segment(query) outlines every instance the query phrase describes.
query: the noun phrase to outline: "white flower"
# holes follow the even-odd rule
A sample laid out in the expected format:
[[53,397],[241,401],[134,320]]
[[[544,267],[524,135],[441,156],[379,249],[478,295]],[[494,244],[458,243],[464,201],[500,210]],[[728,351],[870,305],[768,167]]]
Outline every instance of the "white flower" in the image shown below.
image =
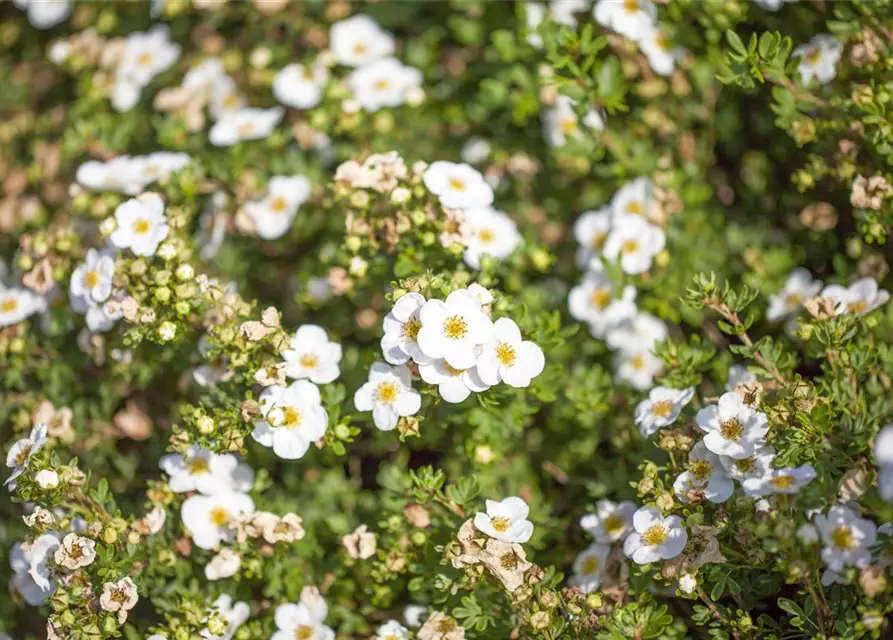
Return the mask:
[[804,544],[811,545],[819,541],[820,537],[817,529],[812,524],[804,523],[797,530],[796,534],[799,540]]
[[655,73],[662,76],[670,76],[674,70],[676,61],[684,55],[684,50],[673,46],[663,30],[659,27],[655,27],[646,32],[638,43],[641,50],[648,60],[650,66]]
[[650,181],[646,178],[640,177],[625,184],[613,194],[610,206],[616,220],[622,222],[635,220],[635,216],[647,217],[652,206],[652,189]]
[[596,258],[600,257],[606,240],[612,227],[613,213],[610,207],[603,207],[597,210],[584,211],[576,220],[573,227],[575,239],[579,242],[576,260],[578,267],[585,268]]
[[674,389],[666,387],[656,387],[650,391],[647,399],[640,401],[635,410],[635,421],[644,437],[649,437],[660,429],[674,423],[682,410],[691,400],[694,394],[694,388],[690,387],[686,389]]
[[184,501],[181,508],[181,518],[184,526],[192,537],[194,545],[202,549],[215,549],[221,542],[233,540],[233,533],[229,525],[232,519],[253,513],[255,509],[253,501],[249,496],[243,493],[223,491],[210,496],[194,495]]
[[624,349],[615,352],[614,359],[615,376],[617,380],[629,383],[635,390],[642,391],[649,389],[653,384],[654,379],[663,368],[663,362],[649,349],[636,352]]
[[421,395],[412,389],[410,372],[404,364],[392,367],[382,362],[375,362],[370,369],[368,380],[354,395],[354,404],[358,411],[372,411],[375,427],[388,432],[395,428],[400,417],[415,415],[421,407]]
[[405,65],[395,58],[388,57],[373,61],[354,70],[346,79],[347,85],[353,93],[354,99],[359,107],[370,112],[375,112],[384,107],[397,107],[407,102],[407,94],[420,88],[423,80],[421,71],[417,68]]
[[424,355],[418,345],[417,338],[421,328],[420,311],[426,301],[420,293],[408,292],[401,296],[395,303],[393,308],[385,317],[383,321],[384,335],[381,340],[381,347],[385,360],[392,364],[403,364],[411,359],[420,364],[430,364],[433,360]]
[[48,560],[60,546],[60,541],[55,533],[43,534],[31,543],[15,544],[10,551],[10,564],[14,574],[12,582],[14,590],[20,593],[27,603],[33,606],[38,606],[44,603],[46,599],[54,593],[56,585],[51,576],[49,567]]
[[598,0],[593,10],[593,15],[598,23],[615,31],[637,42],[654,29],[658,11],[650,0]]
[[761,477],[747,477],[742,482],[742,486],[746,494],[752,497],[758,497],[772,493],[791,494],[796,494],[816,477],[816,469],[810,465],[804,465],[797,467],[788,467],[771,470]]
[[624,287],[619,298],[615,286],[605,272],[589,272],[581,282],[570,290],[568,300],[570,314],[576,319],[587,324],[593,337],[601,339],[605,338],[609,330],[618,327],[631,320],[636,314],[635,302],[636,290],[631,284]]
[[47,29],[63,21],[70,15],[73,4],[72,0],[13,0],[13,4],[18,7],[27,11],[27,17],[30,24],[36,28],[42,30]]
[[307,200],[311,192],[311,184],[308,178],[304,176],[275,176],[269,180],[267,196],[262,200],[251,200],[245,203],[244,210],[254,222],[258,237],[269,240],[276,239],[284,235],[290,227],[300,206]]
[[487,390],[492,386],[482,381],[477,367],[461,370],[453,368],[443,360],[437,360],[428,363],[419,365],[419,374],[426,383],[438,385],[438,391],[443,400],[450,403],[458,403],[464,401],[472,392],[479,393]]
[[522,242],[522,238],[517,229],[517,224],[505,212],[497,211],[489,207],[465,210],[464,216],[471,229],[471,233],[468,239],[468,245],[464,252],[463,257],[466,264],[474,269],[481,269],[481,257],[486,254],[499,261],[509,256]]
[[0,327],[11,326],[20,322],[30,316],[43,310],[44,304],[41,298],[28,289],[16,287],[7,288],[0,282]]
[[317,62],[311,65],[295,63],[288,65],[277,73],[272,82],[272,91],[275,98],[284,105],[299,109],[309,109],[318,105],[322,100],[324,88],[329,78],[329,73],[326,66]]
[[681,591],[687,594],[692,594],[697,587],[697,577],[690,573],[686,573],[679,578],[678,583],[680,591]]
[[854,282],[847,287],[839,285],[830,285],[825,287],[821,294],[822,297],[833,299],[837,304],[835,311],[835,315],[850,313],[862,316],[874,310],[887,303],[891,297],[889,292],[879,288],[877,283],[872,277],[865,277]]
[[549,8],[552,18],[556,23],[573,27],[577,25],[578,21],[575,14],[587,10],[590,4],[590,0],[550,0],[549,4]]
[[463,161],[469,164],[480,164],[486,161],[489,157],[491,153],[491,145],[486,139],[479,137],[472,137],[467,140],[460,151],[460,155]]
[[197,491],[207,495],[212,495],[219,492],[242,492],[250,490],[254,482],[254,471],[247,465],[241,464],[233,454],[216,454],[197,445],[190,445],[185,456],[178,453],[166,454],[160,458],[159,467],[169,476],[168,485],[173,492],[178,493]]
[[878,467],[878,475],[877,484],[880,497],[887,502],[893,502],[893,423],[881,429],[874,443],[874,454],[876,463]]
[[297,380],[286,387],[275,385],[266,388],[260,395],[260,411],[262,419],[255,422],[252,438],[265,447],[272,447],[277,456],[286,459],[298,459],[304,456],[311,444],[324,436],[328,426],[328,413],[322,405],[318,388],[306,380]]
[[59,476],[56,471],[48,469],[43,469],[36,474],[34,479],[41,488],[46,489],[51,489],[57,487],[59,483]]
[[556,99],[554,105],[543,112],[543,122],[544,136],[548,145],[552,147],[563,147],[567,142],[568,138],[581,138],[584,132],[580,123],[594,132],[602,131],[604,127],[604,118],[594,109],[590,106],[581,120],[576,111],[576,101],[564,95],[559,95]]
[[124,614],[123,618],[126,618],[126,612],[133,608],[139,599],[137,588],[131,577],[127,576],[115,582],[105,582],[103,585],[103,592],[99,599],[99,603],[102,610],[110,612],[118,612],[119,616],[119,620],[123,621],[121,614]]
[[[494,302],[495,298],[489,290],[477,283],[470,283],[467,288],[467,292],[475,296],[482,306],[482,308]],[[489,309],[484,309],[485,313],[489,313]]]
[[529,508],[525,501],[518,497],[508,497],[499,502],[486,499],[486,513],[476,513],[473,522],[475,528],[491,537],[506,543],[517,543],[522,544],[528,541],[532,535],[534,526],[527,518],[529,512]]
[[767,315],[768,321],[776,321],[797,311],[802,307],[803,302],[816,296],[822,288],[821,281],[813,279],[809,271],[804,268],[797,268],[791,272],[786,283],[780,292],[770,297]]
[[70,281],[70,295],[77,297],[89,297],[93,302],[100,303],[107,299],[111,293],[112,287],[112,279],[114,275],[114,258],[107,254],[102,254],[92,248],[87,252],[86,261],[75,268]]
[[147,186],[153,182],[167,180],[172,174],[185,168],[191,161],[190,156],[185,153],[160,151],[144,156],[133,157],[135,168],[135,175],[142,180],[143,184]]
[[749,487],[756,487],[755,482],[761,486],[762,480],[770,473],[776,454],[774,447],[767,445],[760,445],[755,450],[754,454],[746,458],[736,459],[725,456],[720,456],[720,460],[728,476],[733,479],[740,481],[750,496]]
[[573,573],[569,580],[569,585],[579,587],[583,593],[589,593],[599,588],[601,580],[611,549],[609,544],[595,542],[578,554],[573,564]]
[[374,640],[409,640],[410,637],[408,629],[395,620],[391,620],[386,623],[378,627]]
[[209,581],[213,581],[231,577],[237,573],[241,566],[241,556],[229,547],[224,547],[211,559],[204,569],[205,576]]
[[444,301],[428,300],[418,313],[422,325],[417,336],[417,342],[424,355],[430,358],[444,358],[449,365],[457,369],[466,369],[475,365],[477,360],[477,347],[487,343],[493,338],[493,323],[483,312],[478,298],[466,290],[455,290]]
[[476,169],[467,164],[460,164],[444,161],[434,161],[425,171],[423,175],[423,181],[428,190],[437,196],[442,206],[446,208],[452,208],[465,209],[487,207],[493,203],[493,189]]
[[748,370],[746,366],[739,364],[734,364],[730,366],[728,374],[727,382],[724,389],[729,392],[733,391],[740,386],[748,383],[757,381],[757,376]]
[[308,324],[299,327],[290,342],[289,349],[284,350],[281,354],[287,365],[286,370],[286,375],[291,378],[299,379],[306,378],[317,384],[327,384],[333,382],[340,374],[339,364],[342,358],[342,348],[340,344],[329,340],[326,330],[317,325]]
[[28,437],[17,440],[8,451],[6,459],[6,466],[13,469],[11,474],[3,484],[8,486],[11,491],[15,488],[15,479],[19,477],[24,471],[34,454],[38,452],[44,445],[47,441],[47,424],[40,424],[32,428]]
[[604,257],[613,262],[618,263],[626,274],[640,274],[648,270],[651,266],[653,258],[664,248],[666,240],[665,234],[661,228],[648,222],[643,216],[626,215],[614,218],[614,225],[605,243],[604,250]]
[[153,193],[144,193],[138,197],[128,200],[117,207],[114,215],[118,226],[109,238],[118,249],[129,249],[137,256],[153,256],[159,245],[169,235],[169,229],[164,211],[164,203],[158,195]]
[[846,506],[836,505],[830,508],[827,514],[815,515],[814,522],[825,545],[821,556],[829,570],[836,572],[843,571],[845,567],[852,566],[862,568],[871,563],[871,546],[875,545],[877,529],[875,524],[867,519],[859,517],[858,513]]
[[708,450],[703,441],[698,441],[689,453],[689,469],[681,473],[674,483],[674,491],[678,499],[683,502],[690,502],[688,492],[693,489],[702,491],[706,499],[715,503],[722,503],[729,499],[734,491],[734,483],[726,474],[719,458],[716,454]]
[[153,78],[173,65],[179,57],[181,49],[179,45],[170,41],[168,28],[163,25],[157,25],[148,31],[130,33],[127,37],[121,58],[116,70],[114,93],[112,97],[112,106],[119,111],[128,111],[134,107],[139,99],[142,88],[149,84]]
[[631,529],[633,516],[637,509],[634,503],[630,501],[615,503],[609,500],[603,499],[596,502],[596,513],[583,516],[580,521],[580,526],[595,538],[599,542],[610,543],[624,539]]
[[76,174],[76,180],[82,186],[94,191],[102,191],[106,190],[120,192],[130,195],[135,195],[144,189],[147,184],[144,173],[142,163],[139,157],[119,156],[105,162],[93,160],[84,163],[78,167]]
[[427,613],[427,607],[419,605],[410,604],[405,607],[403,615],[403,619],[407,626],[414,628],[421,626]]
[[289,603],[279,605],[276,610],[274,619],[277,629],[270,640],[294,640],[298,638],[305,640],[334,640],[335,632],[323,623],[328,614],[328,607],[324,600],[315,589],[309,589],[305,587],[297,604]]
[[381,29],[379,25],[370,17],[363,15],[355,15],[331,25],[329,33],[329,43],[332,55],[337,63],[347,66],[357,67],[390,55],[394,54],[394,37],[389,33]]
[[211,90],[209,96],[209,111],[212,118],[216,121],[229,117],[246,108],[247,104],[246,98],[239,90],[234,80],[225,74],[211,86]]
[[500,318],[493,325],[492,339],[482,346],[480,355],[478,356],[476,368],[481,379],[488,385],[494,385],[502,381],[512,387],[527,387],[532,379],[542,373],[545,363],[543,352],[535,343],[523,340],[519,328],[515,322],[507,318]]
[[654,507],[640,507],[633,516],[633,525],[634,531],[624,540],[623,550],[626,556],[638,564],[648,564],[663,559],[672,559],[681,553],[687,544],[688,534],[679,516],[673,516],[663,517],[660,510]]
[[63,539],[59,548],[55,551],[54,559],[57,564],[71,570],[91,565],[96,558],[95,541],[85,537],[82,537],[75,533],[68,533]]
[[200,632],[200,636],[206,640],[230,640],[241,625],[246,622],[250,614],[250,606],[245,602],[233,602],[233,598],[227,594],[221,594],[214,602],[212,606],[222,618],[226,621],[227,625],[226,629],[223,634],[219,635],[212,634],[207,628]]
[[798,68],[803,84],[809,84],[813,78],[824,84],[834,79],[836,75],[836,68],[843,51],[843,45],[831,35],[825,34],[818,34],[812,38],[807,45],[802,45],[794,49],[792,54],[793,58],[802,58]]
[[710,451],[735,459],[741,459],[751,457],[762,443],[768,429],[766,415],[744,404],[742,397],[734,392],[727,392],[721,396],[717,404],[702,408],[696,416],[696,423],[705,432],[704,443]]
[[230,146],[242,141],[262,139],[268,137],[281,120],[284,114],[282,106],[268,109],[245,107],[224,115],[214,124],[209,133],[209,141],[215,146],[223,147]]

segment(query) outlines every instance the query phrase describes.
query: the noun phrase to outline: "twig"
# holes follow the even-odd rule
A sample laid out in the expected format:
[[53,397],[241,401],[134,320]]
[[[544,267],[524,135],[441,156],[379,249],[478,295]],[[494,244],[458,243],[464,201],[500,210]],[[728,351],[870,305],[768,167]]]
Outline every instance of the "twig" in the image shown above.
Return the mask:
[[803,102],[809,101],[815,103],[816,106],[824,108],[830,106],[828,102],[811,93],[801,90],[788,78],[777,78],[771,74],[763,72],[763,76],[768,80],[777,85],[786,88],[794,94],[795,98]]
[[[823,636],[827,636],[825,622],[825,609],[827,606],[823,599],[820,601],[812,584],[811,576],[813,575],[810,572],[806,577],[806,586],[815,606],[817,615],[817,619],[820,631]],[[828,615],[830,615],[830,611],[828,611]]]
[[728,627],[733,638],[740,640],[740,636],[732,626],[731,622],[724,616],[706,594],[700,586],[697,590],[698,595],[701,600],[712,612],[716,618],[726,626]]
[[[758,351],[753,354],[754,359],[768,372],[777,383],[783,386],[787,384],[785,379],[775,366],[770,365],[763,355]],[[716,311],[726,319],[731,324],[738,326],[742,324],[740,318],[734,313],[724,304],[717,302],[707,305],[712,309]],[[748,347],[753,347],[754,343],[745,330],[740,333],[736,333],[742,342]]]

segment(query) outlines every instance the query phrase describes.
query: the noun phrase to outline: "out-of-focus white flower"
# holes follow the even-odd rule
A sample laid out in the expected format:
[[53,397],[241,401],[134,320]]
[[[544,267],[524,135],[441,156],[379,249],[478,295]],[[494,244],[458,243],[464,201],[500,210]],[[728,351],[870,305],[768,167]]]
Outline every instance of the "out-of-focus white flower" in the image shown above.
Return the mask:
[[130,249],[136,256],[153,256],[161,242],[169,235],[169,229],[164,211],[164,203],[158,194],[151,193],[145,193],[119,205],[114,212],[117,226],[110,239],[115,246],[120,249]]
[[226,147],[243,141],[264,139],[269,136],[281,120],[284,114],[284,108],[276,107],[268,109],[245,107],[224,115],[214,124],[209,133],[209,140],[215,146]]
[[648,222],[643,216],[633,215],[622,215],[614,218],[612,229],[605,243],[603,252],[605,257],[612,262],[619,263],[624,272],[628,274],[641,274],[650,268],[654,257],[664,248],[666,241],[665,234],[661,228]]
[[441,205],[448,208],[466,209],[488,207],[493,203],[493,189],[484,179],[482,174],[468,164],[460,164],[444,161],[435,161],[424,171],[423,180],[426,187],[439,198]]
[[241,566],[241,556],[229,547],[224,547],[211,559],[204,569],[205,575],[208,580],[213,581],[227,578],[236,574]]
[[162,456],[158,466],[169,476],[168,483],[170,489],[176,493],[198,491],[206,495],[230,491],[241,492],[248,491],[254,483],[254,472],[249,465],[242,463],[232,454],[216,454],[197,445],[190,445],[185,456],[179,453],[173,453]]
[[808,44],[795,48],[792,53],[792,57],[801,59],[798,69],[803,83],[808,85],[814,77],[820,83],[826,83],[834,79],[836,75],[836,68],[843,51],[843,44],[829,34],[818,34],[812,38]]
[[296,332],[289,343],[289,349],[284,350],[281,354],[287,365],[286,372],[287,377],[298,379],[305,378],[316,384],[327,384],[335,380],[340,374],[339,364],[342,357],[342,348],[340,344],[329,340],[326,330],[317,325],[302,325]]
[[576,101],[564,95],[559,95],[556,99],[554,105],[543,112],[543,118],[544,136],[548,145],[552,147],[563,147],[569,138],[580,138],[584,132],[580,125],[584,126],[592,131],[598,132],[604,130],[604,118],[593,108],[589,107],[581,119],[576,112]]
[[184,501],[181,508],[181,521],[192,537],[194,545],[202,549],[215,549],[221,542],[230,541],[235,537],[229,523],[237,517],[253,513],[255,509],[254,502],[247,494],[224,491],[209,496],[201,495],[193,495]]
[[407,95],[412,91],[421,87],[423,78],[420,70],[403,64],[395,58],[389,57],[373,61],[354,70],[347,78],[347,84],[353,93],[355,102],[364,110],[374,112],[384,107],[396,107],[408,102]]
[[650,66],[655,73],[662,76],[670,76],[674,70],[676,61],[684,55],[684,50],[674,46],[661,27],[657,26],[646,32],[638,43],[641,50],[648,60]]
[[36,474],[34,479],[41,488],[46,489],[51,489],[57,487],[59,483],[59,476],[56,471],[48,469],[43,469]]
[[822,290],[821,297],[833,299],[836,303],[835,315],[850,313],[861,317],[887,303],[890,299],[890,293],[878,287],[877,281],[870,277],[865,277],[854,282],[847,287],[839,285],[828,285]]
[[112,279],[114,275],[114,258],[107,254],[103,254],[92,248],[88,250],[85,262],[79,265],[72,274],[70,282],[70,294],[75,297],[89,297],[93,302],[100,303],[107,299],[111,293],[112,287]]
[[7,288],[0,282],[0,327],[7,327],[18,323],[32,315],[43,310],[45,306],[43,300],[29,289],[17,287]]
[[583,593],[589,593],[598,589],[611,549],[610,545],[599,542],[595,542],[577,555],[572,567],[573,573],[568,582],[572,586],[579,587]]
[[871,563],[871,548],[876,542],[877,526],[868,519],[859,517],[858,513],[846,506],[836,505],[830,508],[826,514],[815,515],[814,523],[825,545],[821,557],[830,571],[839,572],[851,565],[861,569]]
[[226,623],[226,627],[222,634],[213,633],[207,628],[200,631],[201,637],[205,640],[231,640],[240,626],[246,622],[250,614],[250,606],[245,602],[234,602],[232,597],[227,594],[221,594],[213,603],[212,607],[223,619]]
[[632,519],[637,509],[634,503],[630,501],[615,503],[609,500],[603,499],[596,502],[596,512],[582,517],[579,525],[599,542],[610,543],[623,540],[632,528]]
[[517,225],[506,213],[487,207],[464,210],[464,216],[471,229],[467,247],[463,255],[464,262],[474,269],[480,269],[482,256],[486,254],[499,262],[509,256],[522,242],[521,236],[517,229]]
[[618,298],[615,286],[605,272],[589,272],[580,283],[571,289],[568,298],[569,311],[574,318],[587,324],[593,337],[604,339],[610,330],[621,326],[630,321],[636,314],[636,307],[635,303],[636,291],[632,285],[626,285]]
[[27,17],[30,24],[38,29],[44,30],[56,25],[68,18],[71,12],[73,4],[72,0],[13,0],[13,4],[18,7],[27,11]]
[[725,391],[734,391],[738,386],[757,381],[757,376],[746,368],[746,366],[739,364],[732,364],[729,369],[727,381],[725,387]]
[[244,204],[244,210],[254,222],[257,235],[266,240],[276,239],[282,236],[287,232],[295,218],[300,207],[309,198],[311,191],[311,183],[307,177],[300,175],[294,176],[277,176],[270,178],[267,195],[263,200],[250,200]]
[[309,109],[315,107],[321,102],[325,86],[329,78],[329,73],[326,66],[317,62],[313,64],[303,64],[295,63],[287,65],[277,73],[272,82],[272,91],[274,96],[281,104],[298,109]]
[[798,467],[788,467],[771,470],[761,477],[747,477],[742,482],[742,486],[746,494],[752,497],[756,497],[772,493],[795,494],[816,478],[816,469],[810,465],[803,465]]
[[615,31],[637,42],[654,29],[657,16],[657,9],[650,0],[597,0],[593,10],[593,15],[598,23]]
[[391,620],[386,623],[378,627],[374,640],[409,640],[410,636],[408,630],[396,620]]
[[47,441],[47,425],[42,423],[33,427],[28,437],[17,440],[8,451],[6,459],[6,466],[13,469],[13,471],[4,483],[12,491],[15,487],[15,480],[22,474],[29,463],[33,455],[41,449]]
[[385,31],[371,18],[365,15],[354,15],[332,25],[329,32],[329,43],[331,52],[336,62],[345,66],[358,67],[369,63],[375,60],[389,56],[394,53],[394,37],[389,33]]
[[121,58],[116,70],[114,92],[112,98],[112,106],[119,111],[128,111],[134,107],[139,99],[142,89],[150,83],[154,77],[171,67],[179,57],[181,49],[179,45],[169,40],[169,29],[164,25],[157,25],[145,32],[132,32],[127,37]]
[[694,395],[694,388],[690,387],[686,389],[674,389],[666,387],[656,387],[650,391],[648,398],[640,402],[635,409],[635,421],[644,437],[649,437],[660,429],[675,422],[683,408],[690,402]]
[[48,533],[40,536],[32,542],[21,544],[14,544],[10,552],[10,564],[14,573],[12,584],[14,590],[20,593],[27,603],[33,606],[39,606],[55,592],[56,585],[51,576],[48,560],[60,546],[60,541],[57,535],[53,533]]
[[816,296],[822,288],[821,281],[813,279],[809,271],[804,268],[797,268],[791,272],[786,283],[780,292],[770,297],[767,315],[768,321],[776,321],[797,311],[802,307],[803,302]]
[[874,443],[874,453],[875,459],[878,469],[878,491],[882,499],[888,502],[893,502],[893,424],[889,424],[881,429]]
[[323,623],[329,613],[327,605],[316,589],[305,587],[297,604],[289,603],[278,605],[275,614],[275,622],[277,629],[270,640],[294,640],[298,638],[305,638],[309,640],[335,640],[335,632]]

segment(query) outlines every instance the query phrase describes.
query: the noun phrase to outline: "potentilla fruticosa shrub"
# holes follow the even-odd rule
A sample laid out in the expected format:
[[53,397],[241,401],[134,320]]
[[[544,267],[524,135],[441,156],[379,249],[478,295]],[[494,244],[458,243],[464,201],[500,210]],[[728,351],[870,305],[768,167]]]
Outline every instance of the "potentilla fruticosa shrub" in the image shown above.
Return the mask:
[[0,4],[0,356],[2,444],[6,467],[0,509],[2,639],[538,640],[878,638],[890,633],[893,604],[893,308],[890,304],[893,216],[893,3],[877,2],[686,0],[559,0],[548,2],[315,2],[180,0],[117,3],[17,0]]

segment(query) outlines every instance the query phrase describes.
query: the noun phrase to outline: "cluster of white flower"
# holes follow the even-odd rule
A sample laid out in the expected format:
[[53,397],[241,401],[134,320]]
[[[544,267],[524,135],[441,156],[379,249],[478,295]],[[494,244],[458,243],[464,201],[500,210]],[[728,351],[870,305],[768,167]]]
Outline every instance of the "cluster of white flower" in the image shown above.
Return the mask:
[[298,602],[281,604],[276,609],[274,618],[277,630],[270,640],[293,640],[297,638],[305,638],[309,640],[335,640],[335,631],[323,623],[328,615],[328,606],[316,587],[305,587],[302,591]]
[[138,194],[155,181],[165,180],[173,173],[186,167],[190,161],[190,156],[184,153],[162,151],[140,156],[118,156],[106,162],[94,160],[88,161],[81,165],[76,172],[76,180],[81,186],[94,191],[115,191],[130,195]]
[[579,587],[585,594],[598,589],[601,583],[613,543],[622,543],[631,531],[633,514],[637,511],[635,504],[629,501],[615,503],[608,500],[600,500],[596,505],[596,513],[584,515],[579,525],[594,538],[594,542],[578,554],[573,564],[573,574],[568,581],[570,585]]
[[818,296],[832,301],[835,315],[851,314],[862,316],[887,303],[890,299],[890,292],[880,289],[876,280],[870,277],[858,279],[848,286],[838,285],[823,286],[822,282],[813,278],[809,271],[803,268],[797,268],[792,271],[781,291],[770,297],[767,313],[767,320],[776,321],[792,315],[803,307],[804,303]]
[[372,366],[368,382],[355,393],[354,402],[359,411],[373,411],[373,420],[379,429],[392,430],[400,417],[414,415],[421,407],[421,397],[411,386],[412,374],[406,363],[412,362],[422,380],[437,387],[442,400],[452,403],[463,402],[472,392],[480,393],[501,382],[514,387],[527,387],[532,379],[541,373],[545,363],[542,350],[532,342],[524,340],[516,323],[508,318],[490,319],[487,306],[493,301],[492,295],[480,285],[472,284],[468,288],[454,291],[444,300],[427,300],[420,293],[407,293],[401,296],[384,319],[381,346],[385,360],[394,367],[379,361]]
[[592,12],[597,22],[633,40],[639,47],[648,60],[653,72],[666,76],[673,72],[676,61],[684,55],[684,50],[673,46],[662,27],[657,22],[657,7],[649,0],[598,0]]
[[617,379],[630,383],[637,390],[649,389],[662,363],[653,352],[654,345],[667,338],[668,332],[665,323],[651,315],[638,311],[635,301],[636,290],[631,284],[618,291],[605,269],[604,261],[615,263],[626,273],[632,275],[642,274],[650,268],[656,255],[662,251],[666,241],[663,229],[649,221],[648,216],[654,206],[650,182],[642,177],[625,185],[615,193],[609,205],[598,210],[584,212],[574,224],[574,234],[578,243],[577,262],[586,272],[581,282],[570,290],[568,301],[570,313],[576,319],[587,324],[593,337],[604,340],[615,353],[615,368]]
[[482,256],[487,255],[499,261],[509,256],[523,241],[516,224],[507,214],[492,207],[494,196],[493,189],[481,173],[468,164],[443,161],[434,161],[424,172],[423,181],[428,190],[437,196],[441,205],[468,226],[468,233],[462,235],[466,246],[463,258],[467,265],[475,269],[480,269]]
[[297,459],[304,456],[311,444],[324,436],[328,428],[328,413],[322,405],[318,384],[332,383],[340,374],[339,364],[342,357],[342,349],[340,344],[330,341],[324,329],[316,325],[303,325],[294,334],[287,349],[282,352],[285,376],[296,380],[287,386],[276,384],[266,387],[259,398],[261,418],[255,422],[252,438],[264,446],[271,447],[277,456],[287,459]]
[[158,75],[172,66],[180,56],[181,49],[179,45],[170,41],[168,28],[164,25],[155,25],[149,31],[130,33],[125,41],[115,73],[115,82],[112,97],[112,106],[119,112],[129,111],[138,103],[143,89]]

